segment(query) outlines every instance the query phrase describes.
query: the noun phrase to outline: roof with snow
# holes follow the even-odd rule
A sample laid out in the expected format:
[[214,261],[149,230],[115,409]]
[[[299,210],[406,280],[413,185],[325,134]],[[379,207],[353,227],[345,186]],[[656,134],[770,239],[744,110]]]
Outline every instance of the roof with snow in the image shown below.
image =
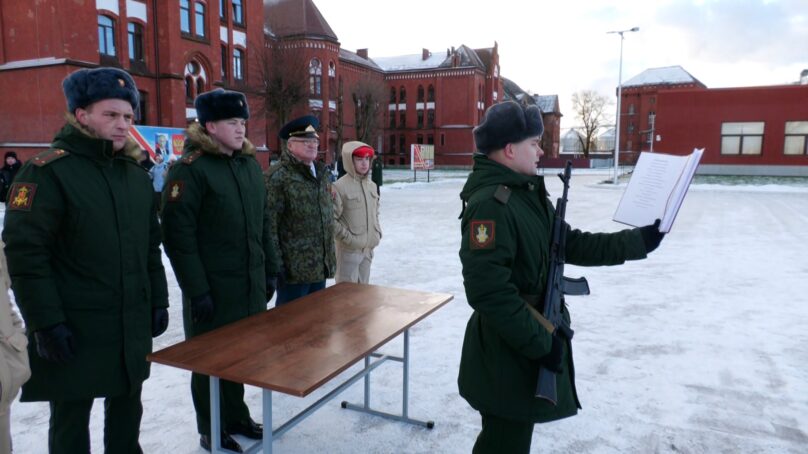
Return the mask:
[[706,86],[681,67],[682,66],[674,66],[648,69],[626,81],[621,85],[624,87],[650,85],[663,85],[696,84],[706,88]]
[[547,95],[543,96],[539,95],[532,95],[539,107],[543,113],[553,113],[560,114],[560,109],[557,95]]
[[277,38],[302,37],[322,38],[333,41],[338,43],[338,38],[312,0],[264,0],[264,31],[272,36]]
[[[385,71],[412,71],[434,69],[460,67],[475,67],[487,72],[488,66],[478,54],[478,52],[462,44],[461,46],[455,49],[434,53],[428,51],[426,60],[423,53],[388,57],[382,57],[374,58],[375,63]],[[453,56],[457,57],[457,65],[453,64]],[[485,60],[490,62],[490,56],[484,56]]]
[[382,68],[373,61],[373,60],[360,57],[359,55],[353,52],[340,48],[339,53],[339,58],[346,61],[373,69],[377,71],[382,71]]

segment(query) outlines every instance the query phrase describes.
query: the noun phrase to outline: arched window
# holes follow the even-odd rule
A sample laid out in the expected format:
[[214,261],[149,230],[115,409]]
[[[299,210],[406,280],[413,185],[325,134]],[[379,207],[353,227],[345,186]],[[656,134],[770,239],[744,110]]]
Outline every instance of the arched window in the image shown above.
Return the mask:
[[322,91],[321,85],[322,73],[322,63],[317,59],[315,58],[310,61],[309,69],[310,81],[310,93],[314,95],[321,95]]
[[432,84],[428,86],[427,95],[427,102],[434,102],[435,100],[435,90]]
[[205,84],[205,80],[202,78],[198,78],[196,81],[196,94],[198,95],[205,92],[206,90]]
[[99,52],[103,55],[112,56],[116,56],[115,35],[115,23],[113,19],[107,16],[99,15],[98,18]]
[[424,89],[422,85],[419,85],[417,89],[417,102],[424,102]]
[[390,90],[390,98],[389,102],[393,105],[396,101],[396,89],[393,87],[391,87]]
[[332,99],[336,99],[338,94],[336,84],[336,72],[335,63],[332,61],[330,61],[328,70],[329,82],[329,97]]
[[192,104],[194,100],[194,82],[193,77],[189,76],[185,76],[185,90],[186,104]]
[[240,49],[236,48],[233,51],[233,75],[234,79],[240,81],[244,80],[244,69],[245,65],[244,58],[244,51]]
[[404,87],[402,85],[399,90],[399,103],[405,103],[406,101],[406,91]]
[[195,97],[206,90],[207,84],[207,76],[203,67],[196,60],[192,60],[186,63],[184,77],[185,81],[186,101],[187,104],[192,105]]
[[196,36],[203,38],[206,36],[206,18],[205,5],[200,2],[195,2],[195,29],[194,31]]
[[427,127],[430,128],[434,128],[435,124],[435,110],[433,109],[428,109],[427,112]]
[[144,62],[143,45],[143,29],[142,25],[130,21],[127,26],[128,28],[128,49],[130,62]]

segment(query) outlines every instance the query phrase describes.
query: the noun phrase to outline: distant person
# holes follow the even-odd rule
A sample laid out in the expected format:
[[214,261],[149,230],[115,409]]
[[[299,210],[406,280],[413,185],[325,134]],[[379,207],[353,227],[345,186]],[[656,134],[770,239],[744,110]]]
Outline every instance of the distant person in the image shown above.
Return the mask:
[[0,453],[6,454],[12,451],[10,424],[10,407],[20,388],[30,378],[30,371],[27,347],[28,343],[22,321],[15,311],[8,294],[11,283],[3,250],[4,246],[0,241],[0,375],[3,379],[0,388]]
[[371,180],[376,184],[377,194],[381,195],[380,194],[380,188],[383,184],[383,164],[381,156],[377,155],[372,162],[372,167]]
[[[163,193],[162,224],[165,248],[182,291],[185,336],[190,338],[264,311],[275,290],[276,254],[269,239],[269,224],[263,175],[256,157],[256,149],[246,138],[246,123],[250,116],[246,97],[240,92],[218,89],[198,95],[194,103],[199,121],[187,128],[183,158],[171,166]],[[231,435],[240,435],[259,440],[263,434],[263,427],[252,419],[244,398],[244,384],[220,380],[222,430],[221,443],[225,449],[241,452],[241,447]],[[191,391],[202,449],[211,451],[210,391],[209,376],[192,372]]]
[[96,398],[104,398],[104,451],[108,453],[140,453],[139,436],[143,408],[141,401],[142,385],[151,372],[146,357],[152,350],[152,338],[164,333],[168,325],[168,292],[160,247],[161,235],[149,177],[139,166],[140,148],[127,136],[139,104],[139,93],[131,76],[123,70],[105,67],[74,71],[63,80],[63,87],[68,107],[67,122],[46,151],[29,160],[18,173],[10,190],[2,235],[15,297],[28,331],[31,378],[22,388],[21,402],[48,401],[50,408],[48,448],[51,453],[90,453],[89,417]]
[[382,235],[379,220],[379,197],[376,185],[369,177],[371,163],[375,155],[373,148],[361,142],[353,141],[342,145],[342,159],[346,166],[346,174],[334,183],[335,199],[334,213],[335,217],[336,259],[336,282],[368,283],[374,250],[379,243]]
[[334,225],[333,204],[328,173],[323,164],[317,161],[319,138],[316,129],[320,126],[315,116],[304,116],[288,122],[279,132],[279,137],[286,142],[286,149],[282,154],[279,163],[271,167],[265,174],[268,204],[270,209],[271,238],[275,249],[279,251],[280,263],[277,273],[277,292],[276,307],[324,288],[327,279],[334,276],[336,265],[334,242]]
[[[532,316],[527,305],[536,306],[544,296],[554,212],[542,177],[536,175],[536,165],[544,153],[539,144],[543,129],[540,110],[535,106],[524,107],[512,100],[491,106],[473,132],[477,150],[472,171],[460,195],[464,203],[461,226],[462,237],[460,252],[467,301],[474,310],[467,324],[462,351],[458,381],[460,395],[481,414],[482,426],[472,453],[529,453],[534,424],[551,421],[575,415],[580,406],[575,388],[570,340],[557,333],[551,334]],[[658,247],[664,235],[654,225],[612,233],[587,233],[567,226],[566,261],[571,264],[586,266],[615,265],[644,258]],[[557,373],[558,399],[556,406],[534,395],[540,365]],[[564,319],[569,323],[569,312],[562,306]]]
[[7,193],[13,181],[13,180],[21,166],[21,164],[18,159],[16,152],[12,151],[5,152],[3,168],[0,168],[0,200],[6,202]]
[[147,150],[141,149],[139,163],[148,173],[154,165],[154,161],[151,158]]

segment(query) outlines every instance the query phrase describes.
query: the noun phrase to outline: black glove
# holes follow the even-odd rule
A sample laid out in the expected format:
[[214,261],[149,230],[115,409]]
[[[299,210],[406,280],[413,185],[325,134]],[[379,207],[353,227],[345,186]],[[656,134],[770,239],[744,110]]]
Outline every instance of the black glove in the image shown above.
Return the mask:
[[658,230],[661,222],[659,218],[651,225],[649,225],[639,228],[646,249],[646,253],[649,253],[656,249],[660,244],[665,235]]
[[552,336],[552,342],[551,351],[547,354],[539,359],[542,366],[551,371],[558,374],[562,372],[563,360],[563,348],[564,340],[557,330]]
[[278,281],[279,279],[277,275],[266,276],[266,301],[269,302],[275,294],[276,289],[278,285]]
[[39,356],[49,361],[65,364],[73,360],[75,356],[75,347],[72,332],[62,323],[37,331],[34,334],[37,346],[37,352]]
[[191,318],[193,323],[206,322],[212,318],[213,314],[213,301],[210,295],[208,293],[191,299]]
[[167,308],[154,308],[152,312],[152,337],[155,338],[159,336],[165,332],[168,326],[169,320],[169,316]]

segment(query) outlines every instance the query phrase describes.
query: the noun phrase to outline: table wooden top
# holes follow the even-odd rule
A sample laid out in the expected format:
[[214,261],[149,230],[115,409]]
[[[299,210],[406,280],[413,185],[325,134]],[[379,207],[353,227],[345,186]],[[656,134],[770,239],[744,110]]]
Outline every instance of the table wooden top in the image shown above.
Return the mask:
[[220,378],[302,397],[307,395],[454,298],[451,294],[431,293],[370,285],[341,283],[281,306],[230,324],[148,355],[147,360]]

